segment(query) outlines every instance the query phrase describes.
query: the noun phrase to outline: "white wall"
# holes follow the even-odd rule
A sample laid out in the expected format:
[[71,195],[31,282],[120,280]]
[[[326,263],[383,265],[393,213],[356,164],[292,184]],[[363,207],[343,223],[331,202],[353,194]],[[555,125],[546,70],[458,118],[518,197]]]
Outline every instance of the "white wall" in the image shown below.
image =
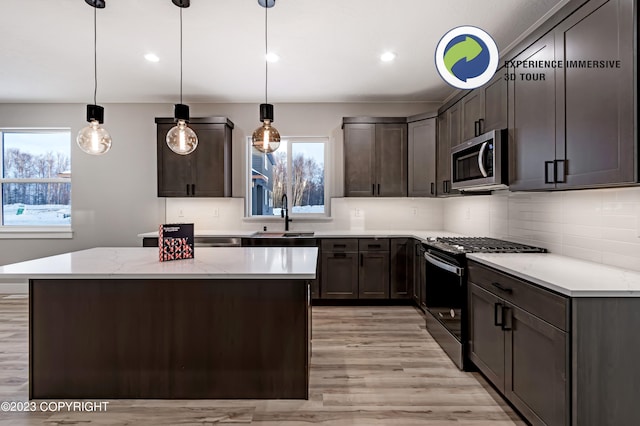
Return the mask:
[[[136,246],[140,244],[137,234],[154,230],[165,221],[165,199],[156,196],[156,138],[154,118],[158,116],[169,117],[173,115],[173,104],[105,104],[105,126],[112,135],[113,147],[107,155],[96,157],[85,154],[72,142],[72,217],[73,239],[44,239],[21,240],[0,239],[0,265],[75,250],[98,246]],[[342,196],[342,137],[341,122],[343,116],[405,116],[425,112],[435,111],[439,104],[419,103],[368,103],[328,104],[275,104],[275,124],[282,135],[297,136],[310,135],[331,137],[331,165],[333,172],[330,195]],[[73,139],[85,123],[85,104],[0,104],[0,127],[70,127]],[[192,117],[226,116],[236,124],[233,134],[233,197],[243,197],[245,185],[245,140],[259,124],[259,110],[256,104],[191,104]]]
[[489,196],[469,196],[444,199],[444,230],[472,235],[486,235],[541,246],[555,253],[619,267],[640,271],[640,187],[625,188],[532,193],[501,191]]

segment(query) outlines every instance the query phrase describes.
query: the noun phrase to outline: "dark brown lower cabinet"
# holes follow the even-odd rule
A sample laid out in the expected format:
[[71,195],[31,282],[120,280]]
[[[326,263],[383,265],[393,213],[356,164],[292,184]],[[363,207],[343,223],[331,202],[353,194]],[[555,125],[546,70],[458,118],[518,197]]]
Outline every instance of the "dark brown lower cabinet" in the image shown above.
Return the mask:
[[358,272],[359,268],[358,259],[358,252],[323,252],[321,256],[321,298],[326,299],[353,299],[358,298]]
[[536,425],[570,425],[570,419],[570,342],[569,299],[495,270],[470,262],[468,279],[469,335],[469,358],[478,368],[530,423]]
[[372,252],[359,252],[360,262],[358,288],[358,297],[361,299],[389,299],[389,252],[385,251],[374,251]]
[[422,271],[424,270],[423,263],[424,259],[423,254],[424,250],[421,242],[417,240],[414,240],[413,245],[413,253],[414,257],[413,266],[413,277],[412,296],[414,303],[418,306],[422,308],[420,303],[421,299],[421,292],[423,292],[423,288],[424,284]]
[[410,238],[397,238],[391,239],[390,248],[390,299],[411,299],[413,295],[413,282],[414,248],[414,240]]

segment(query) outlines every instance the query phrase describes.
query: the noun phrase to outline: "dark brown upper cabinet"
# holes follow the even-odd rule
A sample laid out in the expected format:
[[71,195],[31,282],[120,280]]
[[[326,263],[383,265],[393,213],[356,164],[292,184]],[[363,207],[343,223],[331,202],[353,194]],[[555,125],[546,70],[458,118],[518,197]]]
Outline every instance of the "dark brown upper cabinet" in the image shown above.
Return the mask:
[[637,149],[634,136],[634,94],[636,90],[634,79],[634,0],[593,0],[560,24],[555,30],[556,56],[567,63],[571,61],[598,60],[620,61],[620,67],[608,68],[566,67],[558,71],[557,88],[556,126],[557,132],[556,142],[555,173],[557,188],[577,187],[632,183],[637,181],[634,168],[637,157]]
[[[553,189],[554,183],[545,183],[545,173],[544,166],[546,161],[555,159],[555,73],[553,69],[547,68],[528,68],[528,72],[538,75],[543,75],[545,79],[537,81],[526,81],[510,80],[508,100],[509,112],[509,154],[511,162],[509,173],[511,190]],[[555,50],[553,34],[548,34],[517,56],[514,60],[542,61],[546,60],[551,61],[555,59]]]
[[[454,141],[457,145],[460,138],[460,104],[458,101],[454,106],[439,114],[437,118],[437,167],[436,192],[437,196],[444,196],[459,195],[459,191],[451,189],[451,148]],[[451,135],[455,136],[452,139]]]
[[436,164],[437,160],[436,149],[436,119],[433,114],[429,114],[425,119],[425,115],[410,117],[408,119],[408,196],[413,197],[433,197],[437,195],[436,182]]
[[399,197],[407,195],[407,129],[406,118],[402,117],[385,118],[369,117],[345,117],[343,121],[344,137],[344,196],[349,197]]
[[[544,59],[562,61],[562,68],[516,69],[515,79],[509,82],[508,109],[512,164],[510,189],[517,190],[561,189],[596,187],[632,184],[638,181],[637,170],[638,150],[634,135],[635,120],[634,99],[636,80],[634,74],[636,58],[634,47],[634,13],[632,0],[592,0],[585,4],[514,59]],[[519,73],[528,73],[544,77],[528,81],[521,78]],[[595,67],[580,61],[598,61]],[[619,60],[619,66],[599,66],[610,64]]]
[[507,128],[507,83],[504,77],[502,70],[498,70],[495,76],[487,83],[483,86],[472,91],[459,101],[461,103],[462,119],[462,142],[492,130]]
[[232,164],[231,160],[232,148],[232,131],[234,124],[225,117],[208,117],[206,118],[192,118],[189,125],[196,133],[198,137],[198,145],[195,151],[188,155],[179,155],[170,150],[165,141],[167,132],[175,125],[173,118],[156,118],[157,132],[157,151],[158,197],[231,197],[231,188]]

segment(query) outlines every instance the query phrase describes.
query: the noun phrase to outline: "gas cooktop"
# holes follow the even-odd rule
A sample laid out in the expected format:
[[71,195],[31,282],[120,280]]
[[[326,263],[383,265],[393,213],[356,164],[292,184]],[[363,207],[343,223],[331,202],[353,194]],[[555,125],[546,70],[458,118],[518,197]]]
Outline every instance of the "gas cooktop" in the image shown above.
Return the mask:
[[439,237],[429,239],[427,243],[428,247],[436,248],[453,254],[474,253],[542,253],[547,251],[543,248],[536,247],[514,242],[492,238],[484,237]]

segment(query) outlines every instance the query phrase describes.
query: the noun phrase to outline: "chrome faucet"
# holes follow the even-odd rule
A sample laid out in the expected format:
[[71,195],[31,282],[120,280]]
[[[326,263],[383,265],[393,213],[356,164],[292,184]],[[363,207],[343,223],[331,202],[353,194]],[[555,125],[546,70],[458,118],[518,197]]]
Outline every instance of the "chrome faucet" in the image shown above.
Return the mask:
[[288,199],[286,194],[283,194],[281,201],[282,206],[281,211],[281,217],[284,218],[285,222],[285,232],[290,230],[289,229],[289,223],[293,220],[289,218],[288,207]]

